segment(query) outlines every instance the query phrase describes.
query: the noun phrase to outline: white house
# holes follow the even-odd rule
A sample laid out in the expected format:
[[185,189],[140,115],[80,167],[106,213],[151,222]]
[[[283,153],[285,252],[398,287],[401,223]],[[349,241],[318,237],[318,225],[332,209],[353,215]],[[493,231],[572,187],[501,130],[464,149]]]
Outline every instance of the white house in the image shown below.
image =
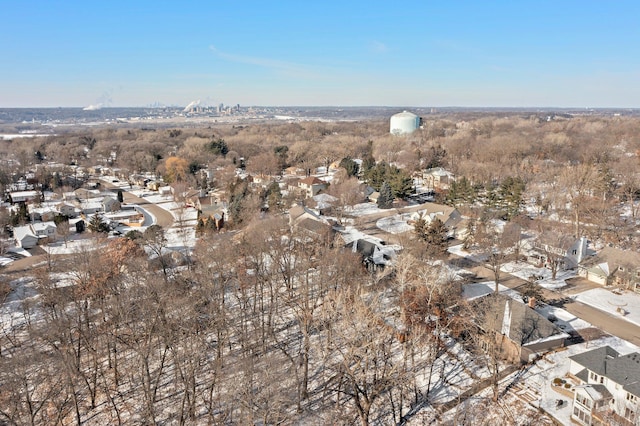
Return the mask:
[[30,191],[20,191],[10,192],[10,196],[12,203],[26,202],[31,201],[37,200],[39,197],[39,192],[34,190]]
[[56,224],[52,221],[45,222],[37,222],[30,225],[35,234],[40,238],[45,238],[43,237],[51,238],[55,238],[57,228]]
[[26,249],[31,248],[36,246],[38,241],[38,237],[29,225],[24,226],[18,226],[13,228],[13,233],[15,241],[17,246]]
[[588,255],[588,241],[586,237],[582,237],[578,239],[570,236],[557,235],[550,231],[540,237],[543,237],[534,241],[531,246],[531,250],[528,254],[529,261],[542,264],[547,265],[551,262],[552,258],[560,260],[559,265],[565,270],[574,269],[586,259]]
[[62,202],[56,204],[55,207],[59,213],[65,216],[72,218],[76,217],[78,215],[76,210],[74,206],[68,203]]
[[640,396],[640,353],[631,353],[623,356],[608,345],[569,357],[570,361],[570,374],[576,378],[581,384],[575,387],[571,419],[577,423],[588,426],[597,425],[619,424],[624,425],[635,425],[639,419],[638,415]]

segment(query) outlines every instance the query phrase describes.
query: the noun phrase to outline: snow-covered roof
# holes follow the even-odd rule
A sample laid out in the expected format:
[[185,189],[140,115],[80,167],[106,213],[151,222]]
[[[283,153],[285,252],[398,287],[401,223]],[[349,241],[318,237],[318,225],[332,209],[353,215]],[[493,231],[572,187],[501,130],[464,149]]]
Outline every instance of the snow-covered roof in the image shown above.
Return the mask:
[[35,238],[37,238],[31,226],[27,225],[26,226],[22,226],[14,227],[13,230],[14,238],[17,240],[21,240],[26,236],[31,236]]
[[32,224],[33,229],[36,233],[39,231],[45,231],[50,228],[57,229],[57,228],[56,224],[52,221],[48,221],[44,222],[37,222]]

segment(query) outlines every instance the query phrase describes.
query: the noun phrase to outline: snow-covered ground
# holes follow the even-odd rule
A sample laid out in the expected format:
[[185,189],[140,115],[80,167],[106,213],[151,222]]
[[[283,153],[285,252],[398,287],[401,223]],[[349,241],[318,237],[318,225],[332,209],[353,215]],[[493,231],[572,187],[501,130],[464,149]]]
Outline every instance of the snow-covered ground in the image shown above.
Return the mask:
[[[539,268],[524,262],[512,262],[504,264],[501,268],[501,271],[508,273],[524,280],[528,280],[533,276],[543,277],[535,282],[544,288],[553,290],[561,288],[567,285],[565,280],[576,277],[576,272],[571,270],[563,271],[558,271],[555,281],[552,279],[552,275],[550,270],[546,268]],[[486,256],[475,252],[464,250],[462,244],[448,247],[449,253],[465,258],[477,263],[481,263],[486,260]]]
[[448,252],[457,256],[468,259],[474,262],[479,263],[486,261],[486,256],[468,251],[464,249],[462,244],[451,246],[448,248]]
[[54,255],[78,253],[91,247],[95,242],[95,240],[91,238],[87,238],[85,234],[71,234],[66,243],[61,239],[53,243],[40,246],[43,249],[49,253]]
[[408,214],[403,214],[401,215],[396,215],[379,219],[376,223],[376,226],[386,232],[394,234],[398,234],[410,231],[414,228],[406,222],[410,215]]
[[576,272],[572,270],[558,271],[555,280],[552,279],[552,274],[549,269],[537,267],[524,262],[511,262],[504,265],[501,270],[524,280],[529,280],[533,275],[543,277],[542,279],[536,280],[536,283],[545,288],[550,289],[558,289],[567,285],[566,280],[576,277]]
[[[621,294],[617,294],[607,289],[601,288],[596,288],[580,293],[575,296],[575,300],[593,307],[628,321],[636,325],[640,326],[640,296],[636,293],[628,291]],[[624,312],[618,312],[619,309]]]
[[369,202],[370,203],[363,203],[357,204],[345,210],[350,215],[358,217],[363,216],[379,213],[386,210],[379,209],[377,205],[378,204]]

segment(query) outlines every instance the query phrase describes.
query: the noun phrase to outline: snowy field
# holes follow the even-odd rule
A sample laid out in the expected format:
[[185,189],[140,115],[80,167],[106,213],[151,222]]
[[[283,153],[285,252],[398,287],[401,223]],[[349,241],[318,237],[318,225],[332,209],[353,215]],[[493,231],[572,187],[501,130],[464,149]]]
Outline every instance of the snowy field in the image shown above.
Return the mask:
[[[628,291],[621,294],[616,294],[609,290],[602,288],[596,288],[580,293],[575,296],[575,300],[626,320],[636,325],[640,326],[640,296],[636,293]],[[619,308],[624,311],[624,314],[617,311]]]
[[79,253],[90,248],[95,244],[95,240],[92,238],[87,238],[87,236],[83,234],[74,234],[70,235],[66,244],[62,239],[50,244],[39,246],[50,254],[57,255]]

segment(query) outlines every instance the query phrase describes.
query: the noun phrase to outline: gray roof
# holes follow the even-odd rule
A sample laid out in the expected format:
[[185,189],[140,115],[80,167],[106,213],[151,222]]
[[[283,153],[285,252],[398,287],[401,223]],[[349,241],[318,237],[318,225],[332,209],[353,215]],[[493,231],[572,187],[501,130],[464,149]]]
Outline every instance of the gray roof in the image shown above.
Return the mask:
[[585,368],[584,368],[576,374],[577,379],[578,378],[585,383],[588,382],[588,370]]
[[585,352],[571,356],[569,359],[581,365],[587,369],[599,375],[606,376],[606,367],[605,360],[615,358],[619,356],[619,353],[609,346],[601,347]]
[[590,384],[586,385],[579,386],[576,388],[582,388],[592,401],[608,400],[612,398],[612,395],[606,387],[605,385],[601,384]]
[[616,383],[621,384],[626,391],[636,396],[640,396],[640,353],[633,353],[622,356],[611,347],[605,346],[594,350],[579,354],[570,357],[571,360],[583,366],[587,369],[599,375],[604,376]]
[[[483,328],[487,327],[507,335],[509,339],[521,346],[554,336],[561,337],[565,333],[557,327],[545,317],[523,303],[519,302],[504,295],[494,295],[490,298],[483,298],[479,303],[480,310],[485,311],[489,309],[496,312],[496,316],[492,321],[488,321],[484,324]],[[490,306],[486,305],[488,302]],[[507,333],[504,332],[508,329]]]

